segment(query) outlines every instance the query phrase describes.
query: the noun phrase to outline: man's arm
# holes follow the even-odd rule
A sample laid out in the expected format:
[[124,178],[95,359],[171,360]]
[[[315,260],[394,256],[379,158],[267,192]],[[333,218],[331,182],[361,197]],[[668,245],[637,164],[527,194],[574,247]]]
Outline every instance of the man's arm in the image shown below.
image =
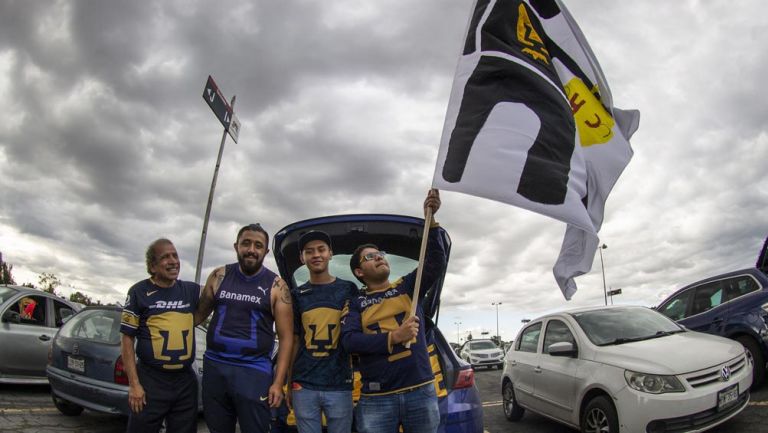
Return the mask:
[[285,281],[278,277],[273,284],[271,294],[271,301],[279,342],[276,368],[273,382],[269,390],[269,399],[270,407],[276,408],[280,406],[283,398],[283,387],[291,358],[293,353],[293,344],[294,340],[293,329],[293,319],[292,302],[289,290]]
[[201,290],[199,302],[196,310],[194,314],[194,322],[196,326],[205,321],[213,310],[215,301],[215,296],[225,275],[225,267],[219,267],[210,274],[205,284]]
[[350,353],[365,354],[381,354],[388,355],[392,353],[394,345],[403,343],[410,340],[416,336],[418,332],[419,321],[418,317],[412,317],[407,319],[396,329],[392,331],[372,334],[367,334],[363,332],[359,310],[350,301],[348,306],[345,310],[342,316],[341,342],[346,351]]
[[135,342],[135,337],[124,334],[122,334],[121,341],[121,353],[124,370],[128,378],[129,386],[129,406],[134,413],[138,413],[142,410],[146,403],[146,397],[145,392],[139,380],[136,367]]

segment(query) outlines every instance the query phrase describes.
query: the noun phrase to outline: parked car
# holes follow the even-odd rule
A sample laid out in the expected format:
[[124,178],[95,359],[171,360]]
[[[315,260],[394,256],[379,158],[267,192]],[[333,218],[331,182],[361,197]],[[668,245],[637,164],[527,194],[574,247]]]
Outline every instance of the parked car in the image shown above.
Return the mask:
[[[52,345],[47,373],[53,401],[58,410],[64,415],[73,416],[79,415],[85,408],[104,413],[128,415],[128,379],[124,370],[120,347],[121,336],[120,327],[122,308],[115,306],[91,306],[84,309],[67,321],[55,337]],[[196,349],[194,368],[200,386],[202,378],[202,359],[206,345],[206,329],[199,326],[195,329]],[[202,411],[201,393],[199,393],[199,406]]]
[[473,368],[482,366],[486,366],[491,368],[495,366],[499,369],[502,369],[503,365],[504,352],[502,348],[498,347],[494,341],[489,339],[479,339],[467,341],[463,344],[459,351],[460,357],[473,366]]
[[0,285],[0,349],[0,383],[47,384],[46,369],[47,358],[52,339],[65,320],[79,310],[78,305],[55,295],[41,290],[26,287],[10,285]]
[[501,382],[504,413],[509,421],[518,421],[527,409],[586,432],[699,432],[725,422],[743,410],[748,404],[752,379],[751,358],[739,343],[725,338],[687,330],[654,310],[644,307],[610,306],[583,309],[547,315],[529,323],[520,331],[513,347],[507,354]]
[[766,254],[768,238],[755,267],[718,275],[686,285],[661,302],[656,309],[661,313],[689,329],[730,338],[740,342],[749,352],[753,360],[753,389],[764,383],[766,376],[766,362],[768,358],[768,265]]
[[[386,250],[391,269],[390,279],[394,281],[401,276],[413,271],[417,266],[424,223],[424,219],[407,216],[375,214],[360,214],[322,217],[293,223],[278,231],[274,237],[273,250],[281,277],[287,281],[292,289],[308,281],[308,269],[299,261],[298,238],[308,230],[323,230],[332,238],[333,259],[330,263],[331,274],[358,284],[358,280],[353,276],[348,266],[350,255],[359,244],[374,243]],[[425,319],[424,326],[436,379],[435,384],[438,396],[441,422],[437,432],[446,433],[482,433],[482,405],[478,390],[474,383],[474,373],[471,367],[457,356],[436,325],[444,275],[430,287],[421,287],[425,296],[422,303]],[[443,237],[446,245],[450,246],[450,239],[445,229],[439,228],[439,236]],[[358,379],[355,384],[354,398],[359,395],[360,384]],[[289,425],[290,415],[284,418]]]

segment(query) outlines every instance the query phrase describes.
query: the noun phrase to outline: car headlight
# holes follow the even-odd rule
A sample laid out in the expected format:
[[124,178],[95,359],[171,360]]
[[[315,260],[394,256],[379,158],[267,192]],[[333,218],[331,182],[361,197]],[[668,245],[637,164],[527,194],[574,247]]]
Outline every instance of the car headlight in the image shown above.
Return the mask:
[[654,394],[660,394],[674,392],[684,392],[685,390],[683,386],[675,376],[649,374],[634,372],[627,369],[624,374],[627,384],[634,389],[643,392]]

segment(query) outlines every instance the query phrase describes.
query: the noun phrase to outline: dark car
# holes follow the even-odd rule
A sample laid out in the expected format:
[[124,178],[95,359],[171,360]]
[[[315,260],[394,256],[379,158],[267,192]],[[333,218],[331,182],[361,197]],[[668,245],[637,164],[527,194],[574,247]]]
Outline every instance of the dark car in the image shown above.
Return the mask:
[[728,337],[742,343],[753,358],[753,387],[758,387],[764,382],[766,375],[766,360],[768,360],[768,274],[768,237],[754,268],[749,268],[718,275],[692,283],[675,292],[656,307],[659,312],[692,330]]
[[48,354],[53,338],[66,319],[70,317],[81,308],[79,304],[74,303],[42,290],[20,286],[8,285],[0,285],[0,335],[0,383],[47,384],[46,369]]
[[[92,306],[84,309],[67,321],[56,336],[52,345],[47,373],[51,388],[52,398],[55,405],[62,414],[70,416],[80,415],[84,408],[104,413],[129,415],[128,398],[128,380],[124,368],[120,347],[121,336],[120,327],[122,308],[115,306]],[[200,385],[202,374],[202,357],[205,350],[206,333],[204,328],[198,326],[195,331],[196,349],[194,368]]]
[[[412,271],[417,267],[424,224],[424,219],[406,216],[377,214],[360,214],[323,217],[290,224],[276,233],[273,244],[273,250],[280,274],[293,289],[308,280],[308,269],[299,261],[298,239],[304,233],[311,230],[321,230],[329,234],[332,240],[333,259],[330,263],[331,274],[358,284],[348,265],[351,254],[359,244],[374,243],[385,250],[390,264],[392,281]],[[470,365],[459,358],[436,325],[440,303],[440,297],[445,269],[443,275],[430,287],[420,288],[425,294],[422,304],[426,321],[425,328],[438,396],[441,419],[438,433],[482,433],[482,404],[477,388],[474,383],[474,373]],[[440,227],[439,233],[450,251],[450,239],[446,231]],[[359,373],[356,373],[355,399],[359,396]]]

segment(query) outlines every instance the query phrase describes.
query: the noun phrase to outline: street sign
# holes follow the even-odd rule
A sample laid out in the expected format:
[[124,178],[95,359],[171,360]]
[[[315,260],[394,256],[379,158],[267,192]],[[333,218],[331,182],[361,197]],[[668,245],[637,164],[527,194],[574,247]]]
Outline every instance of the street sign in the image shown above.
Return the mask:
[[622,289],[614,289],[616,290],[611,290],[607,292],[607,295],[610,296],[618,295],[622,293]]
[[[216,116],[220,121],[226,130],[229,130],[233,114],[233,110],[211,76],[209,75],[203,94],[203,97]],[[238,125],[238,133],[239,131],[239,123]]]
[[232,138],[235,143],[239,142],[238,141],[239,134],[240,128],[241,125],[239,120],[235,114],[233,112],[230,125],[228,129],[228,133]]

